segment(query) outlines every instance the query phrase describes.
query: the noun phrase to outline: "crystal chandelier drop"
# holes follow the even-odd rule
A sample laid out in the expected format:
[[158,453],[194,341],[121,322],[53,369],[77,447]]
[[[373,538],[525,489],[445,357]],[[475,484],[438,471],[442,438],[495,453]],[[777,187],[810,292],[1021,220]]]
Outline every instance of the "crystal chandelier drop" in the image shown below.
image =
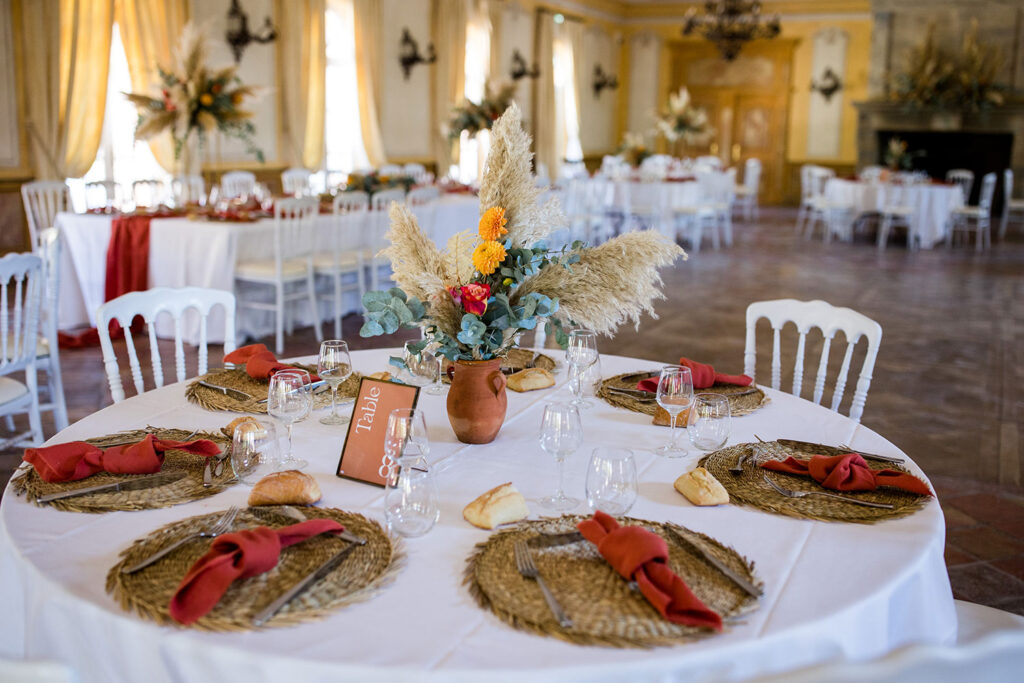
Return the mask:
[[693,34],[699,35],[716,45],[725,60],[733,61],[745,43],[755,39],[772,39],[780,33],[780,22],[777,14],[770,17],[763,17],[761,13],[761,3],[757,0],[706,0],[703,14],[699,16],[693,7],[685,15],[686,22],[682,32],[686,36]]

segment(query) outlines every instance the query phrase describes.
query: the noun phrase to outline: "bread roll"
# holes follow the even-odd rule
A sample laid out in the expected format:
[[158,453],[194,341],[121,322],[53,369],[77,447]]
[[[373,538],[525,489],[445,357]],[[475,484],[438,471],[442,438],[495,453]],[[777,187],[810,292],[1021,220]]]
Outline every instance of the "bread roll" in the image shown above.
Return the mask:
[[248,506],[295,504],[312,504],[320,500],[321,492],[315,479],[297,470],[288,470],[269,474],[256,483],[248,497]]
[[551,372],[542,368],[535,367],[533,368],[527,368],[512,374],[507,377],[507,387],[518,392],[523,392],[547,388],[555,385],[555,379]]
[[681,476],[674,483],[674,487],[692,503],[699,506],[707,506],[725,504],[729,502],[729,495],[720,482],[703,467],[699,467]]
[[368,378],[381,380],[384,381],[392,381],[392,375],[387,371],[381,371],[367,375]]
[[251,422],[254,423],[259,424],[258,419],[252,416],[243,416],[233,420],[225,427],[221,430],[228,438],[233,438],[234,432],[237,426],[243,423]]
[[525,499],[510,482],[498,486],[481,495],[465,507],[463,513],[466,520],[475,526],[485,529],[493,529],[499,525],[522,520],[528,516],[529,512]]

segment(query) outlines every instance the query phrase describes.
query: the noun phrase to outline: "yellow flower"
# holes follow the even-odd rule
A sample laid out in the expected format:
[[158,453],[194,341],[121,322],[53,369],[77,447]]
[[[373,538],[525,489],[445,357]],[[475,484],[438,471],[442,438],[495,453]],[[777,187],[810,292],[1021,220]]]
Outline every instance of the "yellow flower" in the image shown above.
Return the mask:
[[495,271],[506,256],[506,251],[504,247],[500,242],[492,241],[485,241],[476,247],[472,256],[474,267],[483,275],[489,275]]
[[485,240],[496,240],[501,236],[507,234],[508,230],[504,227],[507,222],[505,215],[505,209],[501,207],[492,207],[486,211],[479,221],[479,234]]
[[213,103],[213,96],[209,93],[203,93],[199,98],[200,103],[204,106],[210,107]]
[[243,99],[243,95],[236,91],[231,96],[231,100],[234,105],[237,106],[241,104]]

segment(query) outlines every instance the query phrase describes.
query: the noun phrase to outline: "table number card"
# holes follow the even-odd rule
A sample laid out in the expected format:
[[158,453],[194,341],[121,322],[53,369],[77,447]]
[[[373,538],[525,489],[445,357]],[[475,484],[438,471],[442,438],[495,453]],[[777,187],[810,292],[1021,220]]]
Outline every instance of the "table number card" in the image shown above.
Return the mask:
[[361,381],[336,475],[384,487],[385,480],[381,470],[385,451],[384,447],[388,417],[392,410],[403,408],[415,409],[418,400],[419,387],[365,377]]

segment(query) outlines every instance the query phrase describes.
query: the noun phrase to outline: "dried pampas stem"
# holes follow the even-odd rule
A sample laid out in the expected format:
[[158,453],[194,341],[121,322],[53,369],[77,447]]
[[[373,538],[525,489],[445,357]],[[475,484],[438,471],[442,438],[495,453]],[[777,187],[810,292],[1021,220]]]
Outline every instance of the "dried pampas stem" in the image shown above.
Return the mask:
[[416,297],[425,302],[440,292],[444,291],[449,278],[445,264],[445,258],[430,238],[419,226],[416,218],[406,206],[393,201],[390,210],[390,229],[386,236],[390,246],[382,250],[381,254],[389,258],[393,272],[392,279],[407,295]]

